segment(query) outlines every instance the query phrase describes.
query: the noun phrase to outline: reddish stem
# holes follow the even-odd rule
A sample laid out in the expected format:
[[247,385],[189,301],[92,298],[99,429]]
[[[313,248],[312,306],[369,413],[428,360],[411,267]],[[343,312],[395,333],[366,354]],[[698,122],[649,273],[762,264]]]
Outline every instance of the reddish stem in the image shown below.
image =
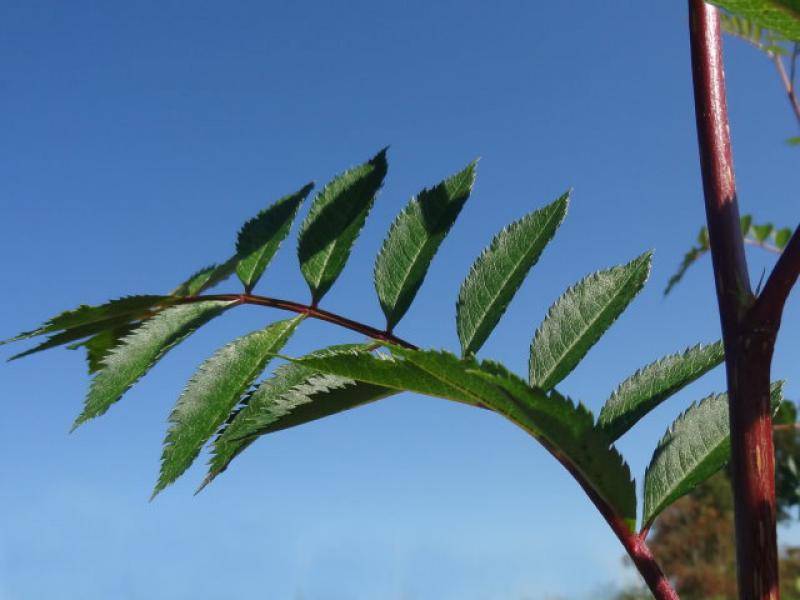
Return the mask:
[[689,0],[691,52],[697,127],[707,220],[725,352],[730,412],[731,456],[735,517],[738,589],[740,599],[775,600],[779,597],[777,564],[776,515],[774,476],[774,456],[769,388],[771,359],[782,307],[791,284],[797,276],[797,250],[793,249],[790,257],[782,256],[778,262],[785,264],[773,272],[758,304],[752,308],[754,301],[750,286],[739,219],[728,122],[718,11],[701,0]]
[[180,302],[193,302],[209,300],[216,301],[233,301],[243,304],[249,304],[269,307],[292,312],[331,323],[363,334],[374,339],[395,344],[410,349],[418,349],[414,345],[390,333],[314,306],[291,301],[261,296],[247,293],[243,294],[220,294],[186,297],[181,299]]

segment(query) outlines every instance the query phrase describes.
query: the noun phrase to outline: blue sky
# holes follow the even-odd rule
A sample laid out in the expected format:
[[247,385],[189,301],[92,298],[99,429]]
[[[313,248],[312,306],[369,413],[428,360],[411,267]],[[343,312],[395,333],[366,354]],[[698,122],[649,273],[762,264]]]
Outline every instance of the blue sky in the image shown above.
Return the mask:
[[[569,217],[481,353],[525,373],[529,340],[549,305],[566,287],[590,271],[627,261],[648,248],[656,251],[651,283],[561,388],[597,410],[614,385],[643,363],[695,343],[716,340],[718,327],[709,261],[702,261],[666,301],[661,291],[703,220],[689,71],[685,5],[679,2],[229,2],[47,2],[5,5],[0,36],[0,248],[4,269],[0,337],[8,337],[68,307],[124,295],[167,291],[197,268],[230,256],[239,225],[273,200],[313,179],[318,184],[390,144],[387,182],[341,278],[323,302],[324,307],[381,326],[382,316],[371,282],[372,263],[390,222],[412,194],[481,157],[476,188],[397,334],[420,345],[457,349],[453,307],[460,283],[474,258],[502,226],[574,188]],[[574,483],[540,447],[500,418],[428,398],[406,395],[261,440],[197,498],[191,492],[202,477],[204,460],[153,503],[146,502],[156,478],[167,414],[195,366],[225,342],[285,314],[246,307],[213,322],[169,355],[102,418],[66,435],[89,383],[81,354],[59,349],[0,367],[0,599],[215,599],[243,595],[293,599],[526,599],[594,597],[635,578],[621,563],[622,548]],[[743,43],[726,43],[732,131],[742,210],[781,225],[796,225],[799,153],[782,142],[797,130],[771,64]],[[722,387],[721,370],[697,382],[649,416],[619,444],[638,478],[667,424],[690,402]],[[291,239],[256,288],[263,294],[307,300]],[[358,337],[321,323],[305,323],[285,351],[293,354]],[[774,377],[786,377],[789,396],[800,396],[794,373],[800,352],[785,332],[778,345]],[[750,254],[754,282],[773,259],[757,252]],[[797,301],[787,307],[784,332],[800,327]],[[780,533],[786,542],[800,538],[792,528]]]

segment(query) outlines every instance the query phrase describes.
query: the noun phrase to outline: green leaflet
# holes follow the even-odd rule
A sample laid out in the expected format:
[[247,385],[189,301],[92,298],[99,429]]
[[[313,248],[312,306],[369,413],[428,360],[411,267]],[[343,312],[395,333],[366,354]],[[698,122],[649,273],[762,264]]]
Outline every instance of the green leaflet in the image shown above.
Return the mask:
[[[393,395],[397,392],[388,388],[322,373],[295,363],[280,366],[270,378],[261,383],[215,439],[207,476],[201,485],[200,490],[227,468],[231,461],[249,446],[257,437],[322,418]],[[322,356],[344,351],[354,351],[364,346],[347,345],[331,347],[312,354]]]
[[304,317],[300,317],[276,322],[261,330],[253,332],[237,339],[219,350],[202,364],[190,380],[177,402],[169,417],[171,425],[166,437],[162,458],[161,473],[153,493],[153,497],[175,480],[189,468],[205,443],[225,421],[251,383],[264,369],[269,361],[284,345]]
[[217,265],[211,265],[200,270],[193,274],[185,281],[170,292],[170,296],[176,296],[181,297],[198,295],[204,291],[215,286],[228,278],[235,272],[238,262],[238,256],[233,256],[224,263]]
[[76,349],[80,347],[85,347],[87,352],[86,357],[89,374],[93,374],[100,370],[103,366],[103,360],[110,352],[115,347],[134,330],[141,325],[141,322],[133,322],[124,324],[116,327],[104,330],[88,339],[82,342],[69,346],[70,349]]
[[48,320],[40,327],[34,330],[24,332],[8,340],[0,341],[0,345],[48,333],[64,330],[63,334],[68,334],[68,330],[74,330],[72,334],[62,336],[58,342],[46,346],[51,347],[85,337],[107,328],[126,321],[137,319],[157,307],[161,307],[171,304],[175,300],[167,296],[145,295],[125,297],[113,300],[105,304],[96,306],[82,305],[77,308],[63,312]]
[[103,360],[103,365],[94,378],[85,402],[85,408],[73,425],[73,430],[86,421],[102,414],[115,402],[170,349],[211,319],[217,316],[235,303],[216,301],[202,301],[174,306],[166,309],[149,319],[109,352]]
[[486,340],[500,319],[531,268],[538,260],[543,250],[565,217],[570,193],[566,193],[557,200],[506,227],[494,237],[489,247],[485,249],[472,266],[468,275],[461,287],[457,303],[457,329],[464,356],[477,352]]
[[[712,394],[687,409],[670,427],[656,448],[645,474],[644,487],[644,511],[643,518],[644,528],[648,528],[662,510],[722,468],[728,462],[730,455],[729,419],[727,394]],[[782,381],[771,384],[771,398],[773,406],[777,408],[782,400]]]
[[313,366],[319,370],[401,390],[406,390],[492,409],[501,414],[531,434],[559,459],[574,467],[576,473],[585,481],[632,526],[635,522],[635,490],[628,468],[615,449],[609,447],[607,439],[596,429],[590,412],[584,406],[578,406],[556,394],[546,395],[540,390],[532,388],[498,364],[485,361],[479,364],[474,358],[460,359],[448,352],[411,350],[390,346],[394,359],[381,359],[365,352],[340,354],[327,357],[299,359],[296,364]]
[[722,363],[724,359],[724,349],[721,341],[706,346],[697,345],[682,352],[673,354],[660,359],[638,370],[618,386],[605,403],[598,418],[598,425],[604,430],[610,441],[616,440],[632,427],[636,422],[666,399],[713,368]]
[[374,275],[375,286],[380,303],[387,320],[387,330],[391,331],[407,311],[424,279],[433,257],[452,226],[469,196],[475,180],[475,160],[462,171],[441,182],[431,189],[424,190],[411,200],[395,220],[376,260]]
[[775,244],[779,249],[783,250],[791,238],[792,232],[791,228],[782,228],[774,232],[774,238]]
[[567,290],[550,308],[544,320],[535,333],[530,352],[530,384],[545,390],[551,389],[570,373],[590,349],[624,310],[642,288],[649,275],[652,253],[648,251],[627,264],[591,274]]
[[713,4],[720,6],[733,13],[749,19],[765,28],[772,30],[793,41],[800,41],[800,0],[711,0]]
[[[410,391],[429,396],[442,398],[473,405],[480,404],[480,400],[466,393],[461,389],[431,375],[411,362],[398,356],[373,353],[355,350],[323,356],[309,355],[292,361],[296,364],[322,372],[393,389],[397,391]],[[400,353],[394,346],[392,351]]]
[[513,399],[507,415],[502,409],[492,406],[537,439],[559,460],[566,461],[568,470],[576,477],[575,471],[580,474],[578,481],[586,482],[626,523],[631,531],[635,530],[636,520],[636,501],[635,484],[631,476],[629,467],[615,447],[610,445],[604,434],[595,426],[593,415],[582,403],[577,405],[554,390],[548,395],[529,387],[523,380],[512,374],[499,365],[483,362],[480,376],[502,388]]
[[366,163],[344,172],[329,182],[316,197],[300,229],[298,241],[298,253],[301,271],[311,290],[312,304],[316,304],[332,286],[344,267],[354,242],[363,226],[387,171],[386,148]]
[[314,183],[309,183],[298,191],[282,198],[243,225],[238,235],[237,244],[237,259],[236,272],[248,293],[252,290],[288,233],[300,206],[313,187]]

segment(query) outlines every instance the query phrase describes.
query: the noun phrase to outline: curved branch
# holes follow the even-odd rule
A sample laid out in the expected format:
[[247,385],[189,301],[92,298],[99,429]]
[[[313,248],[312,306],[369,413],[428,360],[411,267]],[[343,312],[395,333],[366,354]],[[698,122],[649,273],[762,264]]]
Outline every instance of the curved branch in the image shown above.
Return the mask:
[[185,297],[178,300],[178,303],[186,303],[210,300],[221,301],[234,301],[240,304],[248,304],[275,308],[305,315],[309,317],[328,322],[350,330],[358,332],[377,340],[392,343],[410,349],[417,349],[416,346],[390,333],[317,307],[292,301],[256,295],[246,293],[244,294],[217,294]]
[[793,234],[769,276],[763,290],[752,309],[750,315],[754,326],[766,329],[774,334],[777,334],[781,319],[784,306],[789,293],[800,275],[800,227]]

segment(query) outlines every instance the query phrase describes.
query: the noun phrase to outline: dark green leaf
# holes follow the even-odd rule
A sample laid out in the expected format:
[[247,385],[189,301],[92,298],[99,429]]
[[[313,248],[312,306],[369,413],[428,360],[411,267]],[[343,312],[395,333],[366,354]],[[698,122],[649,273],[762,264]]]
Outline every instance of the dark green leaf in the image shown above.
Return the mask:
[[238,261],[238,256],[233,256],[224,263],[220,265],[211,265],[200,270],[193,274],[184,282],[170,292],[170,295],[179,297],[196,296],[220,283],[228,278],[235,272]]
[[620,384],[605,403],[598,418],[598,424],[612,442],[627,431],[640,419],[663,401],[724,361],[724,351],[721,341],[707,346],[697,345],[684,351],[664,357],[638,370],[630,377]]
[[171,413],[169,419],[171,425],[166,438],[162,458],[161,473],[153,493],[153,497],[175,480],[189,468],[205,443],[225,421],[244,393],[270,360],[284,345],[304,317],[300,317],[276,322],[263,329],[241,337],[222,348],[202,364],[192,377]]
[[108,353],[103,360],[103,367],[98,371],[93,380],[87,397],[84,410],[74,423],[73,429],[89,419],[101,415],[115,402],[169,350],[201,326],[233,304],[234,302],[204,301],[179,305],[166,309],[147,321]]
[[701,257],[708,252],[708,248],[704,249],[692,247],[684,257],[677,272],[671,276],[664,291],[665,296],[669,294],[670,292],[682,279],[689,267],[697,261]]
[[24,332],[8,340],[0,341],[0,345],[48,333],[64,330],[79,330],[83,334],[58,343],[67,343],[87,336],[119,323],[121,318],[124,321],[137,319],[155,308],[167,306],[175,300],[166,296],[143,295],[125,297],[111,301],[105,304],[96,306],[82,305],[75,309],[63,312],[47,321],[40,327],[34,330]]
[[[228,467],[231,461],[249,446],[257,437],[288,428],[300,425],[341,412],[396,394],[396,390],[333,375],[324,374],[296,363],[280,366],[271,377],[260,384],[213,442],[213,453],[209,466],[209,472],[200,489],[204,487]],[[349,345],[329,348],[313,354],[320,355],[357,350],[358,346]]]
[[789,228],[783,228],[774,232],[774,237],[776,246],[781,249],[784,249],[790,238],[792,234],[792,230]]
[[752,215],[747,214],[740,217],[740,224],[742,236],[747,236],[750,231],[750,228],[752,224]]
[[605,437],[594,426],[594,420],[590,412],[582,405],[575,406],[571,401],[553,392],[548,397],[539,390],[531,388],[522,380],[497,363],[485,361],[479,365],[474,359],[460,360],[448,352],[404,350],[393,346],[392,351],[451,388],[460,390],[464,400],[493,409],[532,435],[559,459],[566,459],[582,477],[633,529],[636,517],[636,505],[635,488],[628,468],[617,451],[610,447]]
[[[657,446],[645,475],[643,523],[645,528],[649,527],[655,518],[662,510],[725,466],[730,458],[730,437],[729,433],[728,400],[726,394],[710,395],[687,409],[671,426]],[[782,400],[782,381],[771,385],[772,404],[777,408]]]
[[559,459],[574,467],[574,472],[603,498],[632,526],[635,521],[635,491],[627,466],[594,424],[590,411],[555,394],[547,396],[540,390],[534,389],[496,363],[477,363],[474,358],[460,359],[448,352],[408,350],[392,345],[393,358],[380,358],[363,352],[301,360],[297,363],[340,376],[352,376],[356,379],[401,390],[407,390],[491,409],[501,414],[531,434]]
[[476,162],[472,162],[464,170],[429,189],[424,190],[408,204],[395,220],[376,260],[374,280],[381,306],[387,318],[387,330],[391,331],[407,311],[424,279],[433,257],[452,226],[469,196],[474,183]]
[[572,371],[589,350],[625,309],[642,288],[649,275],[652,253],[647,252],[627,264],[589,275],[567,290],[550,308],[545,319],[536,331],[531,347],[529,368],[531,385],[547,390],[551,389]]
[[793,41],[800,41],[800,0],[712,0],[712,3],[722,7],[735,14],[751,20],[764,28],[772,30]]
[[472,266],[469,273],[460,290],[457,305],[457,327],[463,355],[474,354],[479,350],[497,324],[531,268],[538,260],[547,243],[551,240],[566,214],[569,198],[568,192],[554,202],[516,221],[498,233]]
[[800,145],[800,136],[796,136],[798,137],[792,137],[787,139],[786,142],[787,144],[795,146]]
[[300,206],[313,187],[313,183],[309,183],[298,191],[282,198],[244,224],[238,235],[237,244],[237,261],[236,272],[248,293],[252,290],[288,233]]
[[293,363],[318,371],[389,388],[399,391],[410,391],[430,396],[442,398],[474,405],[477,401],[463,392],[460,388],[447,385],[437,378],[433,377],[410,362],[392,355],[380,354],[354,350],[347,352],[339,352],[328,355],[309,355],[295,360]]
[[301,270],[311,290],[313,304],[317,303],[331,287],[343,269],[355,240],[363,226],[387,171],[386,148],[368,162],[345,172],[330,181],[315,198],[310,210],[300,229],[298,244],[298,253]]

